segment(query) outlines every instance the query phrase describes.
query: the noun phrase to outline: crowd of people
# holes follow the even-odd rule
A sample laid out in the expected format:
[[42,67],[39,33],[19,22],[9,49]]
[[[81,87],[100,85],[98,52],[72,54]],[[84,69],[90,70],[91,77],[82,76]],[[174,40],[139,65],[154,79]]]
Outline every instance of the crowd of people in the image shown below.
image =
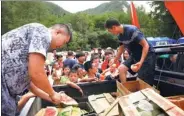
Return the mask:
[[[121,63],[129,58],[129,53],[126,49],[122,56],[118,61],[119,62],[114,63],[114,59],[116,55],[116,50],[113,49],[109,47],[107,49],[103,49],[99,48],[93,50],[89,52],[87,51],[69,51],[62,54],[54,50],[52,54],[52,58],[47,60],[45,64],[45,73],[46,71],[48,77],[50,76],[53,81],[52,85],[61,85],[66,84],[77,89],[82,93],[80,87],[75,83],[79,83],[96,81],[111,80],[116,79],[120,81],[119,78],[119,73],[118,68]],[[130,74],[129,74],[128,77],[135,76]]]

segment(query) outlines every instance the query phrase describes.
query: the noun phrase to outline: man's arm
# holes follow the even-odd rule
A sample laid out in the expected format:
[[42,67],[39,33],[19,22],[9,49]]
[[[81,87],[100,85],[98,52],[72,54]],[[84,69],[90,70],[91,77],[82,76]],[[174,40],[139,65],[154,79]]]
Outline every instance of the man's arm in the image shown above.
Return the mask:
[[43,91],[37,87],[31,82],[30,87],[30,91],[36,95],[37,96],[50,102],[52,102],[52,101],[47,93]]
[[142,63],[143,63],[148,53],[149,47],[149,46],[146,40],[144,39],[142,39],[139,43],[142,47],[143,48],[142,51],[142,55],[140,61]]
[[134,66],[136,66],[136,68],[131,67],[133,68],[130,68],[133,70],[131,71],[138,72],[141,67],[143,63],[146,58],[147,54],[148,54],[149,46],[146,40],[144,39],[142,39],[139,43],[142,47],[142,53],[140,61],[133,65]]
[[30,53],[29,56],[29,60],[28,67],[29,75],[33,84],[37,87],[39,88],[51,96],[54,94],[54,91],[50,84],[47,76],[45,72],[44,67],[45,60],[44,56],[38,53]]
[[122,54],[124,51],[124,45],[121,45],[118,50],[118,52],[114,60],[114,62],[117,62],[120,58]]

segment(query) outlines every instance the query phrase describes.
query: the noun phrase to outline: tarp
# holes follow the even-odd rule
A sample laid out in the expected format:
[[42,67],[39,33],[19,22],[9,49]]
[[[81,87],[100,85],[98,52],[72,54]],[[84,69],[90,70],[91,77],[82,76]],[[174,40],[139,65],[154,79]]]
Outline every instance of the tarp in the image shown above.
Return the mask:
[[164,1],[166,7],[169,11],[175,20],[178,26],[183,34],[184,36],[184,1]]
[[183,43],[184,43],[184,37],[180,38],[179,38],[177,42],[178,44]]
[[156,38],[150,37],[145,38],[149,41],[148,42],[154,46],[163,45],[176,44],[177,41],[173,39],[166,37],[154,37]]

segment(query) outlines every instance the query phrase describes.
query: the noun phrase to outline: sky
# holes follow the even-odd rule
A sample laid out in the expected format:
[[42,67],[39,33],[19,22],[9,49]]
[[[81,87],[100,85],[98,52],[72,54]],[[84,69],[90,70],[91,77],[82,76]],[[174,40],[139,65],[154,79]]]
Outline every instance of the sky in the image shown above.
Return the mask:
[[[58,5],[64,9],[72,13],[74,13],[85,10],[90,8],[94,8],[101,4],[107,2],[111,2],[109,1],[48,1],[54,3]],[[151,10],[149,4],[148,6],[148,1],[133,1],[134,5],[137,6],[143,5],[145,8],[146,12],[149,12]],[[131,2],[129,1],[128,1],[129,3]]]

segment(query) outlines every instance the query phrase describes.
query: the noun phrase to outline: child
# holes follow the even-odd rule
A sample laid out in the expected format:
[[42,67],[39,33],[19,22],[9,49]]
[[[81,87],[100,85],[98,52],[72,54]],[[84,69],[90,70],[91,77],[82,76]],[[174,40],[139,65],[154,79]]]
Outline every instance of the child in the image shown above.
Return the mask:
[[73,88],[77,89],[80,93],[81,91],[82,96],[83,95],[83,91],[82,90],[76,83],[78,82],[78,78],[77,71],[76,70],[72,70],[69,72],[69,76],[68,77],[64,76],[61,77],[60,82],[62,84],[66,84],[72,87]]
[[69,74],[69,80],[74,83],[78,83],[78,75],[76,70],[71,70]]
[[79,64],[77,64],[73,66],[72,69],[77,71],[77,72],[79,79],[79,80],[84,78],[86,74],[86,71],[83,69],[82,68]]
[[59,65],[56,61],[53,66],[52,75],[52,77],[54,81],[53,85],[54,84],[55,85],[59,83],[60,82],[60,78],[62,75],[62,70],[59,66]]
[[64,66],[63,71],[63,75],[61,76],[64,76],[68,77],[70,71],[70,67],[68,66]]

